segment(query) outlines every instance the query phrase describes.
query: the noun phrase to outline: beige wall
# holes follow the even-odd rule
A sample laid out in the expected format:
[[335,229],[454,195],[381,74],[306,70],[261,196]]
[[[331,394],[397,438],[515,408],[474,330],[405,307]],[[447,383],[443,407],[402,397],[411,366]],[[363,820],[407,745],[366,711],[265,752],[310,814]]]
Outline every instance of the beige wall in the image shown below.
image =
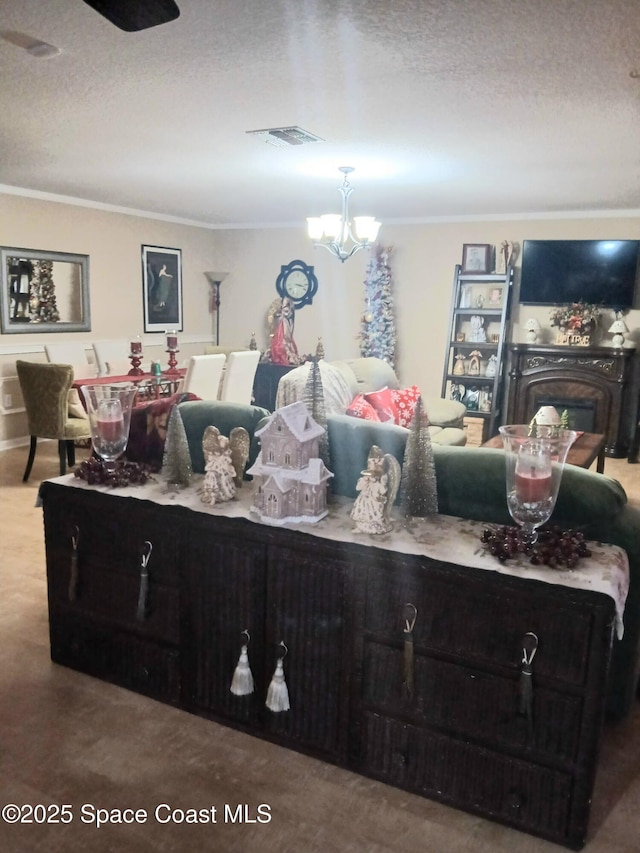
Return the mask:
[[[384,225],[381,234],[385,244],[393,247],[391,258],[397,326],[397,369],[404,384],[419,384],[425,394],[440,393],[448,329],[454,270],[461,259],[463,243],[487,243],[498,245],[505,239],[521,244],[524,239],[563,238],[637,238],[639,218],[569,219],[439,223],[412,225]],[[269,303],[275,296],[274,284],[280,265],[298,257],[314,265],[319,282],[319,290],[313,304],[297,311],[295,336],[300,351],[314,351],[318,336],[322,336],[327,359],[358,356],[360,323],[364,300],[364,284],[368,254],[362,251],[342,265],[325,250],[311,248],[301,228],[294,230],[216,232],[215,240],[232,274],[222,287],[223,308],[221,313],[224,343],[233,343],[234,336],[244,340],[255,329],[261,348],[268,340],[263,320]],[[516,299],[512,316],[512,340],[525,340],[520,325],[530,316],[538,316],[550,343],[552,339],[548,308],[519,307]],[[627,321],[640,347],[640,311],[632,311]],[[613,314],[605,311],[605,321]]]
[[[22,413],[5,413],[5,394],[11,394],[14,409],[21,402],[15,375],[15,359],[20,357],[44,360],[43,346],[46,341],[77,340],[85,344],[90,354],[92,340],[124,337],[128,339],[143,332],[141,269],[141,244],[147,244],[183,249],[184,328],[185,332],[184,355],[202,351],[204,343],[211,340],[211,318],[207,311],[209,286],[201,271],[216,268],[213,231],[54,202],[0,194],[0,230],[3,246],[84,254],[89,256],[92,332],[80,333],[0,334],[0,448],[24,436],[26,432],[26,421]],[[156,357],[166,362],[162,335],[145,335],[145,363]]]
[[[57,340],[81,340],[89,347],[93,340],[143,335],[140,246],[146,244],[182,249],[184,330],[180,337],[180,359],[201,351],[212,339],[215,320],[209,312],[209,289],[204,270],[229,271],[221,289],[220,337],[222,345],[246,345],[255,331],[260,349],[267,345],[266,310],[276,297],[275,282],[281,265],[297,258],[314,265],[320,287],[313,304],[296,312],[295,338],[300,352],[314,352],[320,335],[328,360],[359,355],[358,337],[368,254],[362,251],[342,265],[326,251],[311,247],[302,226],[289,229],[215,230],[11,195],[0,195],[0,229],[2,245],[85,254],[90,256],[91,332],[52,336]],[[586,218],[564,219],[428,223],[417,225],[382,224],[381,239],[394,249],[391,256],[397,324],[397,369],[403,384],[418,384],[426,395],[440,393],[455,264],[460,262],[463,242],[500,244],[505,239],[520,243],[527,238],[637,238],[640,218]],[[26,436],[24,414],[3,412],[4,392],[16,399],[15,357],[43,358],[42,347],[52,334],[0,335],[0,449]],[[528,316],[538,316],[550,339],[547,309],[520,308],[514,304],[512,339],[524,340],[520,325]],[[155,357],[165,362],[163,335],[144,335],[145,363]],[[632,311],[627,321],[640,347],[640,311]]]

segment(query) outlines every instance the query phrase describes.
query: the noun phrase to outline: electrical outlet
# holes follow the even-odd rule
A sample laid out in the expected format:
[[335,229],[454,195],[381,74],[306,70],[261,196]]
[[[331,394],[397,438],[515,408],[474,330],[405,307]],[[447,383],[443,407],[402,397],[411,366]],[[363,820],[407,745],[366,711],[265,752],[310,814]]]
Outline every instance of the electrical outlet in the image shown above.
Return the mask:
[[11,409],[12,407],[12,395],[10,394],[4,394],[3,401],[3,407],[6,409]]

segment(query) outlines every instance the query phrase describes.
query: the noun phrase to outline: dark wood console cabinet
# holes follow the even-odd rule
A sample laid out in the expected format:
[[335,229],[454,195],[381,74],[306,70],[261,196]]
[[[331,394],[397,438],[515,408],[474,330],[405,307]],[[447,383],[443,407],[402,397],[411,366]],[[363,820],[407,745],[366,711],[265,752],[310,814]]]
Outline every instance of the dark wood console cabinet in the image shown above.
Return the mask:
[[[45,527],[52,660],[385,782],[577,849],[585,842],[603,715],[604,691],[615,616],[614,601],[604,594],[448,564],[422,555],[402,554],[371,545],[340,542],[306,533],[139,499],[49,481],[41,486]],[[265,707],[265,697],[282,641],[286,644],[285,673],[292,709],[275,714]],[[532,719],[521,713],[520,694],[523,636],[535,632],[540,644],[533,663]],[[250,632],[249,657],[256,686],[251,696],[234,696],[229,690],[245,629]],[[413,632],[413,690],[407,689],[404,645],[407,604],[418,611]],[[143,583],[145,554],[148,586]]]
[[274,364],[270,362],[259,362],[256,371],[253,388],[253,404],[264,408],[271,412],[275,411],[278,386],[280,379],[295,367],[292,365],[284,365]]
[[635,428],[635,418],[637,410],[637,390],[635,386],[635,350],[630,348],[594,347],[576,347],[549,345],[510,344],[509,349],[509,363],[507,397],[507,423],[528,423],[541,405],[572,406],[588,409],[591,422],[587,427],[571,423],[574,428],[605,435],[605,453],[614,458],[627,456]]

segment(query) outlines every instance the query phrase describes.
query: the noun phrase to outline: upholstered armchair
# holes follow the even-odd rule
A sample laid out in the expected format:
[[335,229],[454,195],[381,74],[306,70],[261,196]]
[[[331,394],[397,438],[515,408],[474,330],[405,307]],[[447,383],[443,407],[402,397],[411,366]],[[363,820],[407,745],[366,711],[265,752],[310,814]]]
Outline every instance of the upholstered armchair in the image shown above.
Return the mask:
[[60,466],[60,475],[65,475],[67,462],[72,467],[75,463],[75,441],[92,437],[87,416],[71,416],[69,410],[69,394],[74,377],[72,365],[49,363],[40,363],[16,360],[16,368],[27,415],[29,433],[31,438],[29,455],[22,482],[28,481],[35,457],[37,438],[58,439]]

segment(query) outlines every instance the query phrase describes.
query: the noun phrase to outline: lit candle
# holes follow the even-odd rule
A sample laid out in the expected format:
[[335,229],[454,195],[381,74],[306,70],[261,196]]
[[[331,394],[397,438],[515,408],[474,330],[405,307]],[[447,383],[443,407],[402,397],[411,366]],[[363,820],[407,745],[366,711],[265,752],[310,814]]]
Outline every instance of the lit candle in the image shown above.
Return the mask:
[[142,353],[142,341],[138,338],[130,342],[130,348],[131,347],[130,351],[132,355],[138,355]]
[[167,332],[167,348],[170,350],[177,350],[178,346],[178,340],[176,332]]

